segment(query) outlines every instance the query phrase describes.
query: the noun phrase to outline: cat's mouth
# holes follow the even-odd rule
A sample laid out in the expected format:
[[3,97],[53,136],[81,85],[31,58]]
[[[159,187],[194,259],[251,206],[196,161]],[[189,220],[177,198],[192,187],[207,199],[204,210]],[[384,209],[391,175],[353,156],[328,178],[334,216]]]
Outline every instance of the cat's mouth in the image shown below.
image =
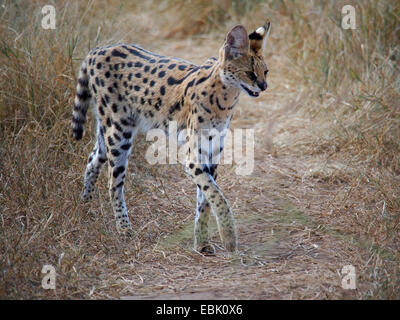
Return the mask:
[[246,87],[242,84],[241,85],[241,86],[246,92],[249,96],[254,97],[258,97],[259,95],[259,91],[253,91]]

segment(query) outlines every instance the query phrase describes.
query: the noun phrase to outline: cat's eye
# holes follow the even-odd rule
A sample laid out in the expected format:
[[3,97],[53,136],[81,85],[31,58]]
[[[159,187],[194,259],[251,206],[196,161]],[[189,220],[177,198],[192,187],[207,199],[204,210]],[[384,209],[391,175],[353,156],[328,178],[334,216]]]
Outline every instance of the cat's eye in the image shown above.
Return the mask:
[[269,71],[268,69],[264,71],[264,76],[266,76]]
[[251,81],[256,81],[257,79],[257,77],[255,73],[250,71],[251,72],[247,72],[247,74]]

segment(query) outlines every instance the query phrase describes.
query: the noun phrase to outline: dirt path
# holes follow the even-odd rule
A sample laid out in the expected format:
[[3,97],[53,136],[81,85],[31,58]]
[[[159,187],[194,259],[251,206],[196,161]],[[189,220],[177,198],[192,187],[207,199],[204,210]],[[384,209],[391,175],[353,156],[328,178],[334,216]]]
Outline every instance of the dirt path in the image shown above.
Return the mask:
[[213,242],[217,249],[217,255],[213,257],[204,257],[191,251],[193,235],[193,222],[189,221],[179,230],[159,241],[153,250],[160,252],[161,259],[158,263],[154,262],[144,264],[134,271],[142,276],[136,278],[137,283],[130,290],[126,287],[123,298],[140,299],[284,299],[356,298],[355,291],[341,289],[340,271],[345,264],[358,264],[350,254],[352,246],[346,241],[346,237],[329,226],[320,225],[312,216],[304,212],[294,204],[293,189],[288,186],[288,178],[271,171],[282,161],[292,163],[296,159],[274,159],[270,158],[258,163],[252,176],[246,177],[231,176],[223,181],[222,186],[235,210],[240,242],[239,248],[240,254],[231,257],[221,248],[214,220],[211,227]]

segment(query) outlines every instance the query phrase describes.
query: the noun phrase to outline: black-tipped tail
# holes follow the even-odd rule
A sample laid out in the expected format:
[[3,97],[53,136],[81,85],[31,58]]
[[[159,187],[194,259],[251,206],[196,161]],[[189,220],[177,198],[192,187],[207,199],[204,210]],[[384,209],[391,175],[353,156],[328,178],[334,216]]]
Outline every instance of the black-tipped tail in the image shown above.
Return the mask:
[[76,95],[74,101],[73,113],[72,122],[72,127],[73,135],[76,140],[80,140],[82,138],[85,124],[87,111],[90,103],[91,95],[89,87],[89,77],[87,71],[86,62],[84,61],[81,66],[79,74],[77,87],[76,91]]

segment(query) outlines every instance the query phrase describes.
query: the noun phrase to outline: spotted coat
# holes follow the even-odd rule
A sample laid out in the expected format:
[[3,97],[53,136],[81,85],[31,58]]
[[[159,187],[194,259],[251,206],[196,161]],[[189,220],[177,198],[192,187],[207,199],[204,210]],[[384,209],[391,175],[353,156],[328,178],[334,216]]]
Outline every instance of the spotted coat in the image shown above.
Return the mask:
[[213,156],[217,156],[223,151],[223,137],[217,148],[212,148],[204,151],[195,138],[198,133],[213,129],[221,132],[229,126],[241,90],[254,98],[267,87],[266,80],[267,68],[262,55],[262,50],[270,27],[269,23],[248,35],[243,26],[236,26],[227,35],[224,43],[220,50],[218,59],[212,58],[200,66],[177,58],[158,55],[135,45],[121,44],[93,49],[87,56],[80,67],[72,120],[73,136],[78,140],[82,138],[86,115],[90,102],[94,101],[94,109],[97,121],[97,139],[86,168],[82,198],[86,201],[90,199],[97,179],[104,163],[108,162],[109,191],[118,230],[123,233],[132,231],[124,198],[124,181],[133,141],[137,133],[157,128],[167,131],[170,121],[176,121],[179,130],[190,129],[186,169],[197,186],[197,203],[195,223],[195,249],[205,253],[214,252],[208,241],[208,220],[211,211],[215,214],[220,235],[223,243],[229,251],[237,250],[237,239],[233,214],[222,192],[216,183],[217,173],[217,162],[211,161]]

